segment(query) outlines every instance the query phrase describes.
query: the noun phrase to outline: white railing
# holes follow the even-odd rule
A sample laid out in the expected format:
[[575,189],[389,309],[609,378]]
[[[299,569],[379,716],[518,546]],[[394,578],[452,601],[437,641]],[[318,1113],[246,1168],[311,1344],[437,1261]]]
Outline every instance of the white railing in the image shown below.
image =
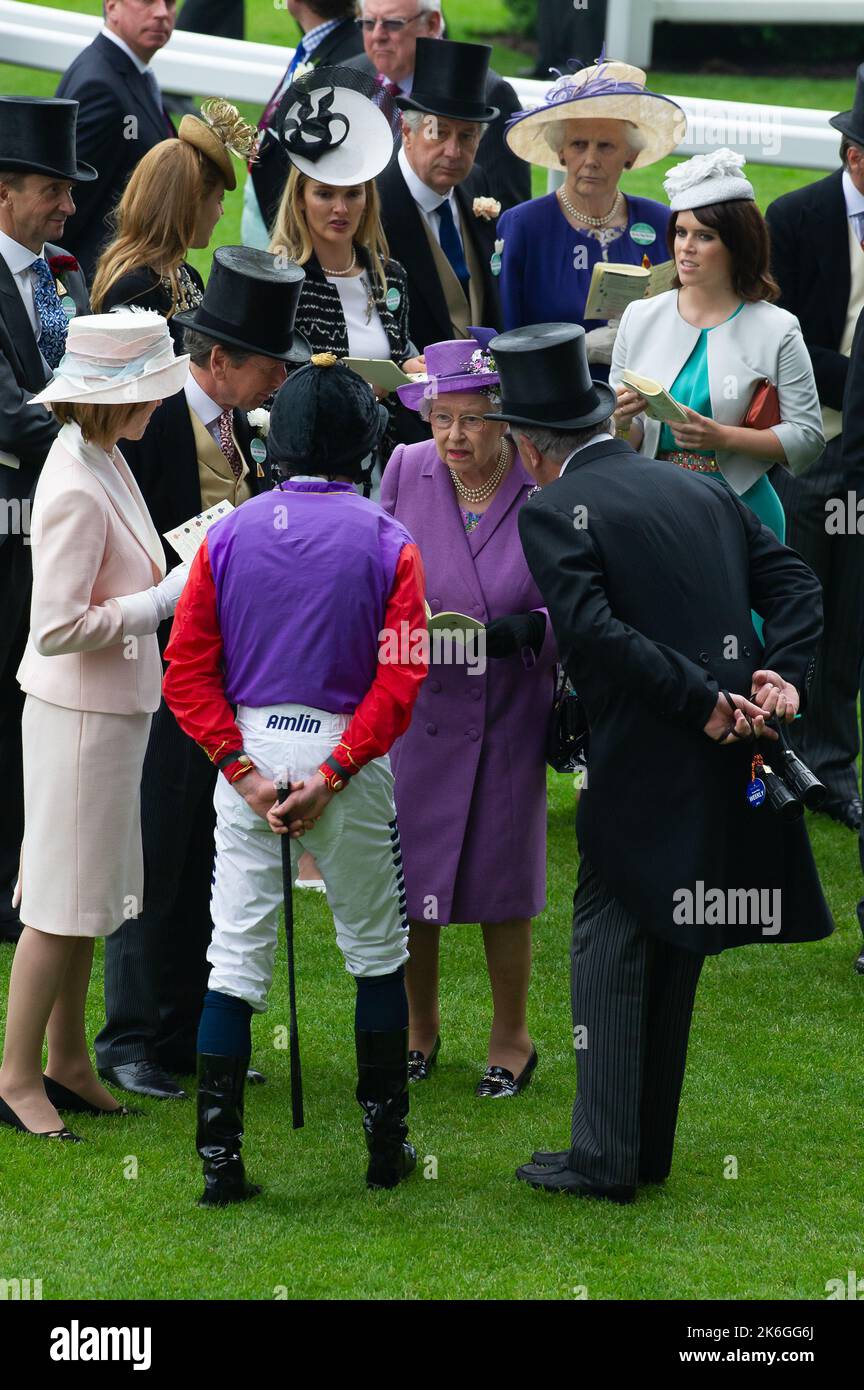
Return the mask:
[[864,14],[863,0],[792,0],[609,0],[606,31],[607,52],[642,67],[651,66],[654,24],[663,21],[685,24],[707,24],[742,25],[768,23],[779,24],[861,24]]
[[[815,169],[834,169],[838,162],[839,135],[827,123],[833,112],[675,96],[688,115],[688,135],[676,153],[684,157],[723,145],[738,149],[751,162]],[[168,45],[156,55],[152,65],[162,88],[168,92],[207,94],[263,105],[282,75],[293,51],[291,47],[245,42],[176,30]],[[100,30],[100,18],[9,0],[0,0],[0,59],[11,63],[62,72]],[[625,40],[609,41],[622,17],[698,6],[702,0],[617,0],[610,0],[607,52],[636,62],[633,48]],[[541,102],[548,83],[516,78],[510,80],[526,109]],[[723,0],[722,19],[731,18],[731,11],[761,14],[774,0]],[[819,19],[849,7],[849,0],[819,0]],[[806,0],[781,0],[784,8],[797,13]],[[850,0],[860,14],[864,0]]]

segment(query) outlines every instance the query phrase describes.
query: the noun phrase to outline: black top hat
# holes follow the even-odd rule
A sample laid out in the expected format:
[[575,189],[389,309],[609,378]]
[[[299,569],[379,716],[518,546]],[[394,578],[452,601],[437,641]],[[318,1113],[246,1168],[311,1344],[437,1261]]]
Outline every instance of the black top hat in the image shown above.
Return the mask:
[[396,96],[396,104],[404,110],[414,110],[443,117],[481,123],[495,120],[500,113],[499,108],[486,104],[486,93],[491,47],[487,45],[421,37],[417,39],[414,77],[410,96]]
[[606,384],[591,379],[585,343],[585,331],[581,326],[565,323],[549,323],[518,328],[494,337],[489,346],[499,374],[502,400],[498,412],[487,414],[485,418],[560,430],[566,432],[583,430],[608,419],[616,408],[617,394]]
[[45,174],[72,182],[88,182],[98,178],[97,170],[88,164],[78,162],[76,154],[76,131],[79,102],[67,99],[0,96],[0,169]]
[[270,459],[284,473],[301,471],[361,478],[363,461],[379,444],[390,419],[386,407],[380,407],[367,382],[329,353],[315,355],[310,364],[291,375],[277,393],[271,411],[267,446]]
[[840,113],[830,119],[829,123],[856,144],[864,145],[864,62],[857,69],[856,89],[852,108],[848,111]]
[[295,263],[280,264],[275,256],[261,250],[229,245],[215,250],[213,265],[202,302],[193,310],[175,314],[173,322],[198,331],[222,343],[300,366],[310,361],[311,348],[305,337],[293,328],[305,272]]

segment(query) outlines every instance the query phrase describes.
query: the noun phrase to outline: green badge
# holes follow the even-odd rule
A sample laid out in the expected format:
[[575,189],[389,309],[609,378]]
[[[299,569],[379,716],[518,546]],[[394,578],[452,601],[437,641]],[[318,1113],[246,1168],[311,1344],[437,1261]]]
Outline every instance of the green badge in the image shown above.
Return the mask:
[[77,314],[77,306],[71,295],[65,295],[60,301],[62,309],[67,319],[71,321]]
[[493,255],[490,262],[490,268],[493,275],[497,277],[501,274],[502,266],[502,255],[496,252]]
[[630,231],[631,238],[638,244],[644,246],[650,245],[655,242],[657,234],[655,230],[648,224],[644,222],[638,222],[633,225]]
[[261,464],[266,460],[267,454],[267,448],[265,442],[260,438],[254,438],[251,442],[250,451],[253,459],[257,464]]
[[398,288],[393,286],[388,289],[385,300],[386,306],[390,312],[394,312],[398,309],[401,303],[402,296]]

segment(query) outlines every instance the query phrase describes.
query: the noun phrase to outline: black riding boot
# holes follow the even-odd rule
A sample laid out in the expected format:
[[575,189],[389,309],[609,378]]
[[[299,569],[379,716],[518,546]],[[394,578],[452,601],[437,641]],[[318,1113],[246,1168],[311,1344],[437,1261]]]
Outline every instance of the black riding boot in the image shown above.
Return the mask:
[[243,1130],[243,1101],[247,1067],[247,1059],[198,1053],[197,1151],[203,1160],[205,1189],[198,1206],[221,1205],[245,1200],[260,1193],[261,1187],[246,1182],[243,1163],[240,1153]]
[[364,1112],[363,1125],[370,1159],[367,1171],[367,1186],[371,1188],[393,1188],[416,1167],[416,1151],[406,1140],[408,1127],[405,1121],[409,1108],[408,1083],[408,1028],[387,1032],[355,1029],[358,1070],[357,1098]]

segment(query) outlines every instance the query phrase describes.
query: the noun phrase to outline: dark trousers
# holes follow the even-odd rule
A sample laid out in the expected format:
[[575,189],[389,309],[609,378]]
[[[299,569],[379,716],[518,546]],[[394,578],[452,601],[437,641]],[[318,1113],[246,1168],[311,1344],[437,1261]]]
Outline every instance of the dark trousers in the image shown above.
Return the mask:
[[857,758],[859,745],[857,703],[862,655],[861,637],[864,608],[864,544],[857,534],[837,535],[827,532],[825,502],[831,497],[845,499],[852,485],[840,469],[841,437],[830,441],[824,453],[804,475],[794,479],[785,467],[772,470],[772,481],[780,496],[787,519],[786,543],[801,554],[823,583],[824,626],[806,711],[791,727],[791,737],[802,759],[828,788],[832,800],[847,801],[858,795]]
[[2,601],[2,620],[0,624],[0,766],[3,770],[3,789],[0,798],[0,928],[17,925],[18,917],[11,905],[12,893],[17,877],[24,822],[21,721],[25,696],[17,682],[16,673],[24,652],[28,636],[32,570],[30,551],[20,536],[9,536],[0,543],[0,597]]
[[694,1000],[704,957],[649,936],[603,885],[594,870],[582,860],[575,899],[571,964],[571,997],[578,1084],[572,1119],[570,1167],[602,1185],[634,1185],[640,1180],[659,1180],[669,1174]]
[[197,1033],[210,967],[205,957],[212,931],[210,908],[215,818],[212,799],[217,773],[199,747],[182,732],[164,701],[153,721],[142,777],[141,806],[145,875],[143,913],[138,919],[127,921],[105,943],[105,990],[106,1024],[94,1042],[100,1068],[148,1059],[179,1072],[194,1071]]

